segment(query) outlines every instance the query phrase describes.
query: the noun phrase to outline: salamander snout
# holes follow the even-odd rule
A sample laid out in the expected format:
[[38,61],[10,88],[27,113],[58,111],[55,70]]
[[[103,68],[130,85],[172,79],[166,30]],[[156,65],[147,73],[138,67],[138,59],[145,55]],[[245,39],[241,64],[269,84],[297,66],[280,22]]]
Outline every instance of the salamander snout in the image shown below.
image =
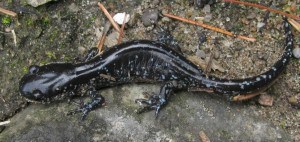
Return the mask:
[[22,96],[25,97],[30,100],[39,101],[43,100],[47,95],[49,92],[49,86],[45,86],[46,84],[44,83],[46,78],[43,78],[43,74],[41,74],[38,72],[40,67],[38,66],[30,66],[29,69],[28,73],[21,78],[19,85],[19,90]]
[[47,101],[52,98],[63,92],[63,91],[67,85],[70,80],[70,76],[73,72],[73,66],[70,64],[56,63],[52,63],[54,64],[50,64],[42,66],[38,66],[34,65],[30,67],[29,68],[28,73],[23,76],[19,83],[19,90],[22,96],[26,97],[28,99],[35,101]]

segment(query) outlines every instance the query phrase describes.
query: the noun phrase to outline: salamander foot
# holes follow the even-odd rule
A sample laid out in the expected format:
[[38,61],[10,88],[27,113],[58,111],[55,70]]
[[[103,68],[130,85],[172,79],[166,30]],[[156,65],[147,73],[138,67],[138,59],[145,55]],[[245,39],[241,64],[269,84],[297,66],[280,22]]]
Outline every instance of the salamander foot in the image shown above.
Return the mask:
[[104,104],[105,100],[104,97],[100,96],[96,97],[98,98],[93,98],[93,100],[92,101],[82,105],[77,109],[69,111],[67,114],[68,115],[73,115],[77,113],[82,113],[81,121],[83,121],[86,117],[90,111],[94,110],[96,108],[100,107]]
[[166,105],[166,101],[163,97],[162,99],[159,95],[154,95],[152,96],[148,99],[136,99],[135,102],[141,104],[139,105],[143,106],[139,111],[138,109],[138,113],[141,113],[152,110],[155,110],[155,116],[157,117],[160,110],[165,103]]

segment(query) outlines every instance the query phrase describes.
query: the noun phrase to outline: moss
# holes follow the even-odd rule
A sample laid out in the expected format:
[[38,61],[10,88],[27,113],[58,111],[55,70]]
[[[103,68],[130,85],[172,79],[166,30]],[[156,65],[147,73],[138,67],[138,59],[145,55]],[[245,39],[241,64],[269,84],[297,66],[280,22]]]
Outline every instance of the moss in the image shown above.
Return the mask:
[[29,26],[33,26],[34,22],[32,19],[26,19],[26,25]]
[[50,20],[48,16],[47,17],[43,17],[42,20],[43,25],[49,25],[50,21]]
[[47,57],[53,59],[57,59],[55,55],[56,54],[50,51],[46,51],[46,53]]
[[1,19],[1,23],[4,25],[10,25],[10,24],[12,21],[10,17],[6,16]]
[[24,66],[22,69],[22,70],[24,74],[28,72],[28,70],[29,70],[27,66]]
[[57,37],[58,39],[59,30],[58,29],[54,29],[51,34],[50,37],[50,41],[52,44]]

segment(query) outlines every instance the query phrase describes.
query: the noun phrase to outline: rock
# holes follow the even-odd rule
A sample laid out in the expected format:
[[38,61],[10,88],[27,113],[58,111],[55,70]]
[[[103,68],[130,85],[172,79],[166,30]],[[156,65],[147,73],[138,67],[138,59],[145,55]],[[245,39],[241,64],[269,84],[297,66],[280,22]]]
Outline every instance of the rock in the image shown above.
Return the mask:
[[300,94],[293,96],[288,99],[289,103],[294,106],[299,107],[300,107]]
[[74,3],[71,3],[68,7],[70,12],[74,12],[75,13],[79,11],[79,7]]
[[265,94],[263,94],[261,95],[260,96],[258,101],[259,103],[260,104],[264,106],[272,106],[273,104],[273,97],[269,95]]
[[27,4],[28,4],[34,7],[37,7],[51,1],[54,1],[52,0],[27,0]]
[[149,9],[145,10],[145,11],[142,16],[141,19],[144,25],[145,26],[149,26],[157,22],[158,18],[158,13],[159,13],[157,9]]
[[290,136],[281,128],[275,126],[259,114],[255,113],[245,105],[235,105],[216,95],[209,95],[201,93],[192,93],[185,91],[179,92],[171,96],[170,102],[160,112],[156,119],[154,115],[154,110],[140,114],[135,113],[138,107],[134,102],[135,99],[143,97],[142,92],[157,92],[160,88],[156,85],[142,85],[132,84],[101,90],[101,94],[105,94],[106,102],[106,106],[95,110],[89,114],[85,121],[80,121],[81,114],[77,114],[73,116],[66,116],[67,112],[77,107],[76,105],[67,103],[67,101],[55,102],[47,105],[41,104],[33,104],[28,107],[17,114],[12,118],[10,123],[3,131],[0,136],[0,141],[96,141],[122,141],[126,139],[128,141],[199,141],[199,132],[204,131],[207,137],[212,141],[291,141]]
[[210,5],[205,5],[203,9],[203,12],[206,14],[210,14],[211,12],[211,10]]
[[257,31],[258,31],[263,27],[265,26],[265,23],[261,22],[258,22],[257,25]]
[[298,47],[297,47],[293,49],[293,56],[298,59],[300,58],[300,48]]

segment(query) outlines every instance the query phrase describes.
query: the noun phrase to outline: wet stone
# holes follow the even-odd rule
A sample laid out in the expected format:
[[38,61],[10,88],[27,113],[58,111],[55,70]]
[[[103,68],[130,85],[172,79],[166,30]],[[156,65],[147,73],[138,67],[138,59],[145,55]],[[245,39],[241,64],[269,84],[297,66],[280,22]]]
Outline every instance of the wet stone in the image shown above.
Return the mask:
[[158,10],[156,9],[146,9],[141,18],[144,25],[145,26],[149,26],[156,23],[158,19]]

